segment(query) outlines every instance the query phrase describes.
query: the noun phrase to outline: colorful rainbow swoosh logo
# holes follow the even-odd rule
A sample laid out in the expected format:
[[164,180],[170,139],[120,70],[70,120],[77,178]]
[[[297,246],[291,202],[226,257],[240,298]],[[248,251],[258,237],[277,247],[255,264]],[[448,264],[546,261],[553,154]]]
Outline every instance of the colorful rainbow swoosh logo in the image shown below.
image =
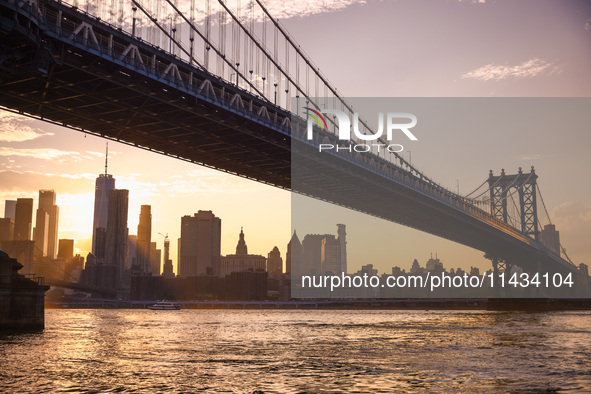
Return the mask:
[[328,129],[327,124],[325,119],[320,112],[308,107],[302,107],[305,109],[312,112],[313,113],[307,112],[304,113],[306,114],[313,118],[317,123],[320,128],[326,130]]

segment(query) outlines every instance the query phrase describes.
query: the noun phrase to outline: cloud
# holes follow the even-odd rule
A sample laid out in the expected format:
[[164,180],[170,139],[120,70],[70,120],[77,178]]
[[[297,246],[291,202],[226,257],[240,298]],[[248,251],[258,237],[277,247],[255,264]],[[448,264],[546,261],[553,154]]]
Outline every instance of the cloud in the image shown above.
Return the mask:
[[38,128],[34,128],[29,125],[34,120],[6,111],[0,111],[0,142],[20,142],[33,140],[45,136],[51,136],[55,134],[49,132],[45,132]]
[[73,180],[84,179],[92,180],[94,181],[97,177],[97,175],[92,173],[71,174],[53,174],[47,173],[43,175],[50,176],[58,176],[64,178],[75,179]]
[[511,66],[491,64],[486,65],[462,75],[462,78],[467,78],[485,81],[494,80],[498,81],[510,78],[519,79],[526,78],[530,78],[542,75],[548,76],[558,74],[561,72],[561,67],[547,61],[535,58],[515,66]]
[[27,157],[44,160],[57,160],[63,162],[65,158],[74,159],[72,160],[78,161],[81,159],[78,152],[66,151],[50,148],[22,148],[0,147],[0,156],[12,157],[16,156],[23,157]]
[[[356,4],[366,4],[367,0],[299,0],[295,1],[275,0],[268,0],[263,2],[268,12],[276,19],[302,18],[325,13],[337,12]],[[96,4],[89,6],[88,11],[104,20],[117,25],[122,25],[126,29],[130,28],[131,18],[131,8],[124,10],[124,20],[120,22],[118,13],[114,12],[103,2],[95,0]],[[172,16],[179,22],[181,18],[177,17],[172,7],[165,2],[161,3],[156,2],[151,5],[144,4],[145,10],[160,21],[165,21]],[[240,12],[240,20],[247,23],[251,18],[258,22],[264,21],[264,14],[260,7],[256,6],[251,14],[251,7],[243,2]],[[203,1],[197,1],[193,16],[195,23],[200,24],[206,20],[206,6]],[[214,26],[220,23],[219,13],[225,9],[216,1],[210,1],[211,22]],[[176,7],[185,15],[190,15],[192,0],[181,0],[176,2]],[[136,28],[144,28],[155,24],[138,11],[139,17],[136,21]],[[237,2],[224,2],[227,8],[231,10],[234,15],[238,15]],[[233,19],[226,13],[223,23],[231,23]],[[140,35],[149,33],[140,31]]]
[[86,153],[91,155],[95,157],[101,158],[105,156],[105,153],[99,152],[90,151],[86,151]]
[[57,192],[58,196],[67,190],[68,192],[84,194],[94,190],[94,180],[97,175],[89,174],[55,174],[30,171],[0,170],[0,201],[7,199],[14,199],[18,197],[29,196],[36,198],[39,189],[53,189]]
[[[104,158],[105,156],[105,152],[88,151],[84,151],[88,154],[94,157],[100,158]],[[123,152],[113,151],[111,148],[108,153],[109,157],[109,158],[120,155]]]
[[558,206],[552,210],[552,216],[555,217],[555,220],[560,220],[566,223],[575,223],[580,224],[589,229],[589,225],[591,225],[591,205],[588,205],[580,201],[574,202],[567,202]]
[[556,154],[523,154],[525,155],[521,155],[518,159],[520,161],[529,161],[538,160],[542,158],[549,158],[557,156]]
[[584,28],[586,32],[587,31],[591,30],[591,18],[588,18],[585,23],[585,24]]
[[266,1],[266,7],[270,14],[274,16],[277,19],[285,19],[295,17],[305,17],[323,13],[327,13],[339,11],[355,4],[365,4],[366,0],[329,0],[321,2],[313,0],[287,1]]
[[160,190],[170,196],[181,197],[189,197],[197,194],[212,193],[212,194],[219,193],[222,189],[224,194],[240,194],[258,190],[255,182],[239,177],[229,177],[222,173],[213,173],[210,169],[196,167],[179,176],[172,176],[169,181],[159,183]]

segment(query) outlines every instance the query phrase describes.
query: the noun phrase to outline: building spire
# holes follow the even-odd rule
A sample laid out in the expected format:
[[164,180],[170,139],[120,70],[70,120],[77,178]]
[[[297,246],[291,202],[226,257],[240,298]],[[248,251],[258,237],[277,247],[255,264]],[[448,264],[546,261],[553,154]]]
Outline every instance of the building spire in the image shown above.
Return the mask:
[[247,246],[244,238],[245,236],[243,232],[243,228],[241,226],[241,231],[239,235],[239,240],[236,249],[236,255],[246,255],[248,254],[247,250]]
[[106,143],[106,148],[105,165],[105,175],[109,174],[108,173],[107,168],[108,170],[108,140]]

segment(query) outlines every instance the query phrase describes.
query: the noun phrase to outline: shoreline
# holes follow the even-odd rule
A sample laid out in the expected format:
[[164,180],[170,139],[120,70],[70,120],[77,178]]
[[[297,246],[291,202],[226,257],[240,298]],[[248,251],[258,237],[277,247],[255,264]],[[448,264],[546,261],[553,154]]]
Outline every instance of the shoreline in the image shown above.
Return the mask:
[[[312,309],[321,310],[476,310],[503,311],[555,311],[578,310],[591,310],[591,298],[572,299],[534,298],[494,298],[492,299],[404,299],[386,300],[382,299],[360,300],[305,300],[283,301],[173,301],[184,309],[219,310],[239,309],[268,310],[274,309],[281,310],[308,310]],[[45,309],[146,309],[157,301],[134,301],[87,299],[58,302],[49,301],[45,303]]]

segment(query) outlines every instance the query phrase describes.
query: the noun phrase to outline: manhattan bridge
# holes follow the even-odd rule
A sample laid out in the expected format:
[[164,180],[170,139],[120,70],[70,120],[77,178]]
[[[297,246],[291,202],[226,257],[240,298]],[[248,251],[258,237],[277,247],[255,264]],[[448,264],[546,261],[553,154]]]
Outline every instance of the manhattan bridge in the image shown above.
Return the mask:
[[[573,273],[578,279],[586,271],[572,263],[560,244],[542,239],[538,213],[546,210],[538,185],[538,177],[533,168],[511,174],[491,172],[479,188],[465,196],[444,188],[397,153],[318,152],[319,143],[337,143],[335,120],[328,117],[327,128],[315,128],[313,140],[307,140],[305,107],[315,110],[332,107],[352,116],[354,110],[260,0],[108,0],[104,1],[0,0],[0,108],[117,141],[302,194],[423,231],[482,251],[492,262],[495,273],[518,265],[525,271]],[[370,125],[360,119],[362,133],[372,133]],[[352,138],[351,145],[363,142]]]

